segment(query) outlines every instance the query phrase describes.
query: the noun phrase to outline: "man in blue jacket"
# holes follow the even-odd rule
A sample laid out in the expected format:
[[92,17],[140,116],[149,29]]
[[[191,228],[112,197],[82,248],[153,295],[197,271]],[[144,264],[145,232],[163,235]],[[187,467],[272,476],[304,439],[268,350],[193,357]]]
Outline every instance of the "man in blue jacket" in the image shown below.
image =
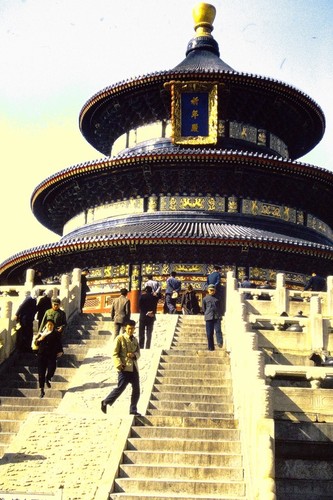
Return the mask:
[[181,281],[176,278],[177,273],[174,270],[170,275],[166,282],[165,303],[165,308],[168,313],[173,314],[177,313],[176,305],[179,294],[181,290]]
[[208,344],[208,350],[212,351],[215,350],[214,341],[214,330],[216,337],[217,344],[220,349],[223,345],[223,339],[221,327],[221,323],[220,302],[215,293],[215,285],[209,285],[207,289],[208,294],[204,298],[202,304],[203,311],[206,324],[206,332]]

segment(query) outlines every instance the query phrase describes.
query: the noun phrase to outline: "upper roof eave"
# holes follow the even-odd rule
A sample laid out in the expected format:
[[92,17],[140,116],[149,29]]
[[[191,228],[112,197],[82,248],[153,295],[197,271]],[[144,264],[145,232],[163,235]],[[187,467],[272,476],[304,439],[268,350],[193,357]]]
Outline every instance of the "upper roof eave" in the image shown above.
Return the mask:
[[[94,133],[94,120],[99,121],[98,117],[103,116],[106,107],[110,109],[125,95],[131,94],[132,98],[136,95],[155,90],[161,92],[164,84],[174,80],[186,81],[191,80],[202,80],[215,82],[226,85],[230,85],[247,90],[252,87],[259,91],[273,92],[286,99],[290,98],[295,106],[296,102],[312,114],[312,121],[316,123],[317,134],[315,140],[315,144],[321,139],[325,129],[325,116],[320,106],[309,96],[302,91],[291,85],[278,80],[253,74],[226,70],[204,69],[197,71],[190,69],[175,69],[155,72],[121,81],[105,88],[93,95],[82,108],[79,115],[79,126],[83,135],[90,144],[102,153],[108,155],[110,151],[110,145],[106,146],[101,144],[98,135]],[[160,107],[161,113],[166,119],[165,103],[160,96]],[[114,132],[114,140],[125,131]],[[118,115],[119,122],[121,122],[121,106],[119,106]],[[137,127],[145,123],[138,120]],[[314,144],[308,147],[310,151]],[[114,131],[110,131],[111,137]]]

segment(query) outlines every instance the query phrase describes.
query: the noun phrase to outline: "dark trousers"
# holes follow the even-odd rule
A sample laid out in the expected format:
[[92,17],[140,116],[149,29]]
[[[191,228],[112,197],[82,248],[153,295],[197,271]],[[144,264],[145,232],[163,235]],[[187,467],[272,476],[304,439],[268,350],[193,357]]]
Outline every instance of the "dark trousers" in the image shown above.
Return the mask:
[[116,323],[115,321],[114,326],[114,335],[117,336],[121,333],[123,332],[124,327],[123,323]]
[[50,357],[42,355],[37,355],[38,374],[39,384],[40,389],[44,389],[45,384],[45,380],[51,380],[56,370],[56,358],[54,357]]
[[33,324],[28,323],[30,324],[25,324],[21,326],[21,328],[17,331],[16,336],[16,348],[21,352],[31,352],[31,345],[33,337]]
[[[147,317],[141,318],[140,317],[139,326],[139,347],[149,349],[151,345],[151,341],[154,323],[154,318],[152,318],[145,316]],[[146,345],[144,345],[145,343],[145,336],[146,338]]]
[[211,320],[206,320],[206,332],[208,344],[208,350],[213,350],[215,349],[214,344],[214,331],[215,331],[217,343],[221,345],[223,344],[223,340],[221,328],[221,320],[219,319],[213,319]]
[[130,412],[137,412],[137,404],[139,400],[140,394],[140,389],[139,374],[135,367],[134,368],[133,372],[123,371],[119,372],[118,377],[118,386],[114,389],[111,392],[104,400],[104,405],[112,405],[116,400],[125,390],[128,384],[132,384],[132,390],[130,408]]
[[166,309],[168,313],[173,314],[177,313],[176,305],[177,299],[172,299],[171,294],[170,295],[169,293],[165,295],[165,303]]

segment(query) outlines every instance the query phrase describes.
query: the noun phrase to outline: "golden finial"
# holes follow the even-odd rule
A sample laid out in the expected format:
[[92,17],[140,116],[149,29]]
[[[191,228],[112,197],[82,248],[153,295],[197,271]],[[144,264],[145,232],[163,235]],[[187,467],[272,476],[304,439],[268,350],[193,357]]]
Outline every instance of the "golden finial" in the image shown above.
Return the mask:
[[201,2],[196,5],[193,9],[192,13],[195,24],[194,28],[196,32],[196,37],[203,36],[211,36],[211,32],[213,31],[213,24],[215,17],[216,13],[216,9],[213,5]]

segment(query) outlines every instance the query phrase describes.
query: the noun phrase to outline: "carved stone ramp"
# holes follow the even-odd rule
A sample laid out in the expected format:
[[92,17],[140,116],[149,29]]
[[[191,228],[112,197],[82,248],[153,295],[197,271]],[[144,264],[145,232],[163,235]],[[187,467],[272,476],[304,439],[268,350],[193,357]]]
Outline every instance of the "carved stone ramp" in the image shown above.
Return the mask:
[[52,380],[52,389],[45,388],[46,395],[43,399],[39,398],[37,363],[36,354],[15,352],[0,368],[0,458],[4,454],[10,442],[19,430],[22,423],[31,412],[51,412],[57,407],[65,394],[71,380],[84,359],[89,348],[105,343],[110,337],[110,332],[105,329],[105,319],[100,315],[78,315],[69,324],[63,338],[64,356],[58,360],[56,373]]
[[160,499],[235,499],[246,498],[246,491],[238,423],[234,418],[231,378],[228,354],[223,349],[217,348],[212,352],[208,351],[203,316],[180,316],[171,349],[163,352],[160,361],[148,408],[145,416],[135,418],[114,486],[109,500]]

